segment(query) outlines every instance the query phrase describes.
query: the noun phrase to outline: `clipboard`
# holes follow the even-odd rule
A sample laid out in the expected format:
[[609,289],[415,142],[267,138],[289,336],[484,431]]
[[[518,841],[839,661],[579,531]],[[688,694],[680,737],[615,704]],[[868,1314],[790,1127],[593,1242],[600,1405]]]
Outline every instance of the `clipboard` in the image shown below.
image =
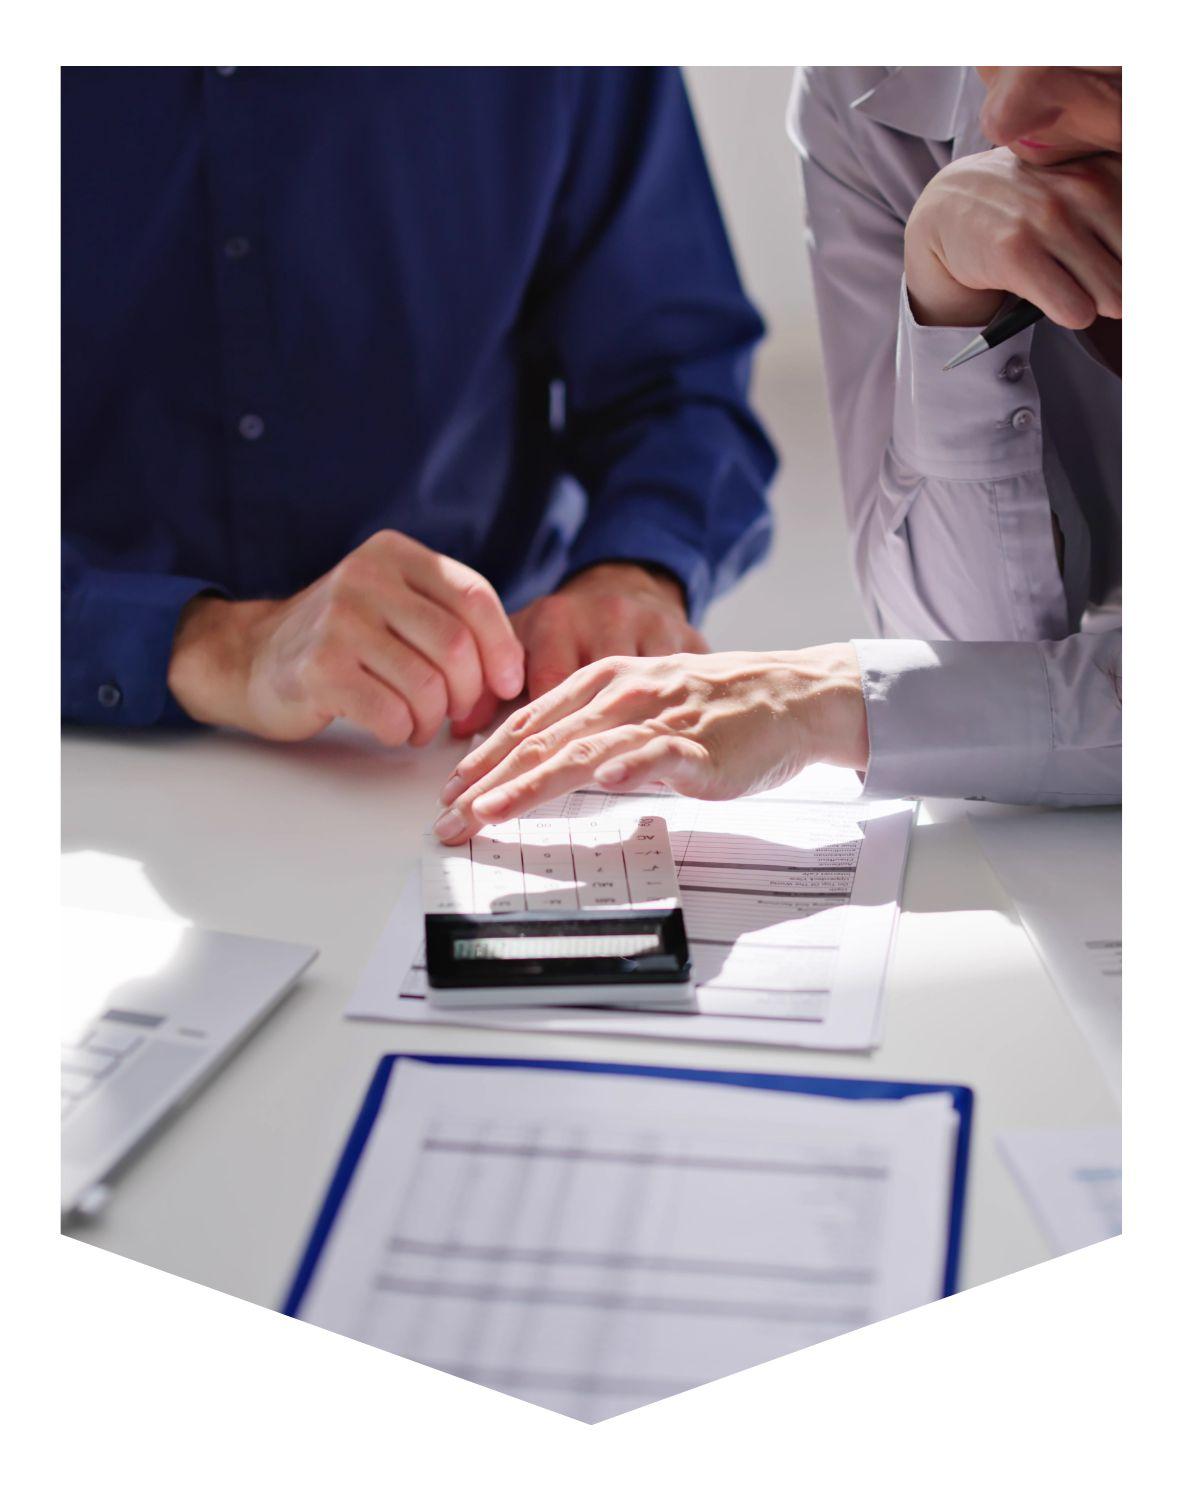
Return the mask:
[[609,1074],[735,1086],[854,1100],[893,1100],[929,1093],[948,1093],[958,1118],[942,1297],[956,1292],[964,1217],[974,1092],[967,1086],[936,1083],[794,1075],[594,1062],[397,1053],[384,1055],[379,1061],[337,1165],[281,1309],[288,1316],[299,1317],[307,1293],[383,1103],[392,1068],[400,1060],[445,1067],[460,1066]]

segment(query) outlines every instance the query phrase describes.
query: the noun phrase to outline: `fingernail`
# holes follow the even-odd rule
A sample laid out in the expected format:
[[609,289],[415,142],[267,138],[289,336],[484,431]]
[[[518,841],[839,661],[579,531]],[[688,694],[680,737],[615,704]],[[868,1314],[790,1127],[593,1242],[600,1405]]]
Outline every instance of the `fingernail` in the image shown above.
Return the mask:
[[500,694],[504,699],[509,699],[518,695],[524,683],[524,666],[514,665],[503,669],[498,674],[497,681]]
[[440,793],[440,800],[443,805],[448,806],[455,800],[466,785],[465,779],[457,773],[453,773]]
[[461,814],[455,808],[450,808],[439,817],[433,824],[433,831],[441,840],[447,840],[460,834],[465,830],[466,824]]

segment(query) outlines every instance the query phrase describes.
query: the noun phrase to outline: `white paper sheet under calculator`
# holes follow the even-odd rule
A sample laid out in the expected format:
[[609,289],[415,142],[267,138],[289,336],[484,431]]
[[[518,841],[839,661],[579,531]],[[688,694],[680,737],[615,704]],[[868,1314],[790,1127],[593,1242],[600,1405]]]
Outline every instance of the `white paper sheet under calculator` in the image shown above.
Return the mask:
[[572,911],[632,907],[663,909],[679,903],[677,878],[666,823],[661,817],[643,816],[630,825],[603,818],[522,818],[497,826],[454,849],[433,842],[423,859],[425,911],[429,913],[488,913],[554,910]]
[[[560,910],[565,914],[618,909],[664,910],[680,905],[680,895],[667,824],[661,816],[643,815],[635,819],[530,817],[493,826],[464,845],[448,849],[429,834],[422,861],[424,908],[428,914],[499,913]],[[668,1011],[691,1010],[695,1004],[694,985],[690,983],[610,984],[429,990],[431,1003],[444,1007],[580,1005]],[[562,939],[577,945],[587,939]]]

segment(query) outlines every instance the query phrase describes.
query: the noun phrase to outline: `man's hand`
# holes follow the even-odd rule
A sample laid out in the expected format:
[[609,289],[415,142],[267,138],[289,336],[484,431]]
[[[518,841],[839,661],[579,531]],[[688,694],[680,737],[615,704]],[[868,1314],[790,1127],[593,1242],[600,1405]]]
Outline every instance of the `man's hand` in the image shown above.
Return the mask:
[[1029,300],[1055,322],[1070,329],[1086,329],[1098,317],[1121,318],[1121,156],[1104,153],[1044,166],[1030,166],[1004,147],[952,161],[929,182],[911,211],[905,234],[905,272],[912,314],[923,325],[974,327],[988,322],[1008,292]]
[[[612,563],[593,566],[575,576],[554,593],[536,600],[513,617],[513,626],[526,651],[526,688],[531,701],[558,685],[576,669],[607,656],[657,656],[681,651],[704,652],[707,648],[701,634],[688,625],[683,591],[675,581],[634,564]],[[499,707],[495,695],[486,694],[465,719],[454,724],[454,734],[466,738],[493,721]]]
[[388,746],[428,743],[446,718],[463,718],[486,692],[502,700],[518,696],[524,681],[523,650],[491,585],[475,571],[394,531],[376,533],[317,582],[286,601],[232,602],[206,596],[193,601],[182,614],[168,671],[168,686],[187,714],[201,722],[236,727],[276,741],[308,739],[340,716],[356,722]]
[[441,794],[447,809],[433,826],[444,843],[461,844],[484,824],[506,820],[591,781],[625,790],[656,780],[688,796],[722,800],[777,785],[817,759],[865,770],[869,751],[865,706],[855,650],[846,644],[788,652],[679,655],[649,661],[617,656],[583,668],[550,693],[513,713],[488,741],[463,758]]

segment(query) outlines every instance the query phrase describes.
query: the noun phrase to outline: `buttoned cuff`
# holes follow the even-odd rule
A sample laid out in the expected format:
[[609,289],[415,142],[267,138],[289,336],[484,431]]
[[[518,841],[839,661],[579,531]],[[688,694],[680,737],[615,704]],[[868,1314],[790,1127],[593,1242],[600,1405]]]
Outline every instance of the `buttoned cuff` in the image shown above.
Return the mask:
[[901,285],[892,448],[901,465],[923,475],[952,479],[999,480],[1042,468],[1042,429],[1040,399],[1029,362],[1034,329],[1030,328],[949,371],[942,368],[980,332],[979,328],[950,328],[918,325],[912,313],[905,282]]
[[877,796],[945,796],[1009,802],[1033,802],[1039,798],[1052,745],[1050,694],[1041,650],[1036,642],[960,642],[871,639],[854,641],[866,705],[870,750],[863,792]]
[[79,723],[131,727],[190,722],[167,689],[167,674],[180,614],[187,603],[201,593],[225,594],[219,585],[196,579],[164,575],[125,574],[88,570],[64,602],[62,650],[62,717]]

